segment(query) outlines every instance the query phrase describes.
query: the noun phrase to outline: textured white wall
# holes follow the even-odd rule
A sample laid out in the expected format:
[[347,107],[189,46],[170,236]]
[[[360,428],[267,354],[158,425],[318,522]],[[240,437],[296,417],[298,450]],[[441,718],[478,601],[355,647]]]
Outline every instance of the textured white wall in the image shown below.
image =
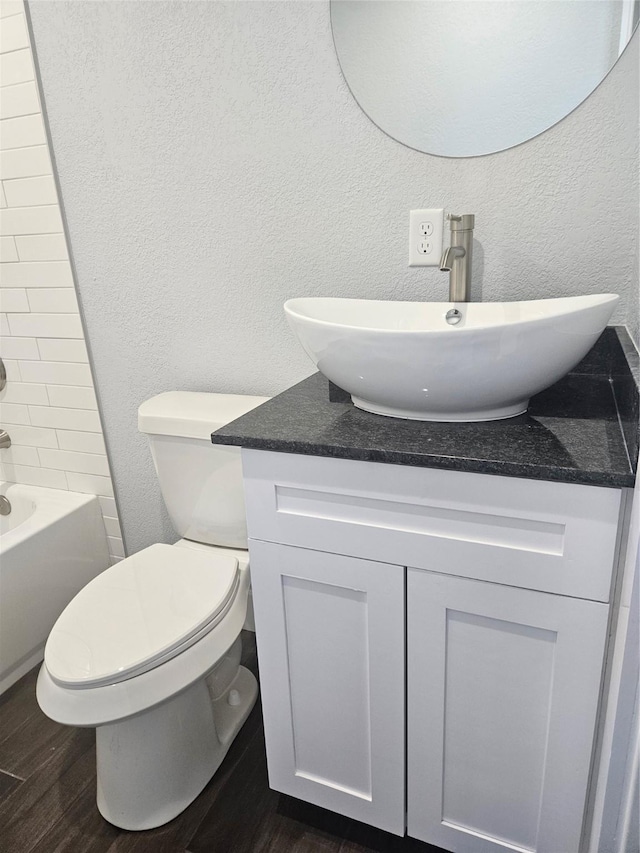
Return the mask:
[[58,2],[31,0],[30,7],[49,120],[129,550],[174,537],[163,510],[146,443],[136,432],[136,406],[149,395],[174,388],[274,394],[314,370],[284,322],[282,302],[299,294],[434,300],[446,297],[448,279],[437,269],[407,268],[408,209],[435,206],[476,214],[475,297],[490,300],[559,296],[613,290],[624,297],[614,321],[630,323],[637,337],[638,139],[638,35],[606,81],[576,112],[545,134],[515,149],[481,158],[456,160],[433,157],[405,148],[380,132],[353,102],[334,55],[327,2]]

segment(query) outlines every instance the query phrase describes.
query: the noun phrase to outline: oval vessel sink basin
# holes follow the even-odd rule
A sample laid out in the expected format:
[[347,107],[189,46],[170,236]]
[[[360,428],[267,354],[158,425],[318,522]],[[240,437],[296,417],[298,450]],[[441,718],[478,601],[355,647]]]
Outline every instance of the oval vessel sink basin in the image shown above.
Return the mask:
[[[420,303],[331,298],[300,298],[287,301],[284,307],[289,322],[309,356],[325,376],[350,394],[355,406],[380,415],[427,421],[484,421],[512,417],[526,411],[530,397],[555,383],[580,362],[602,333],[619,299],[615,293],[585,296],[505,303]],[[454,308],[461,313],[451,324],[446,315]]]

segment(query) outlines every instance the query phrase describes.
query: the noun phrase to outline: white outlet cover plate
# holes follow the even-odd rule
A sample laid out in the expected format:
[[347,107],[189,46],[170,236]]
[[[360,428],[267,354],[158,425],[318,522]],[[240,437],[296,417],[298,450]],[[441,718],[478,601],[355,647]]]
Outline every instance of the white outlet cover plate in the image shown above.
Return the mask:
[[444,208],[428,209],[410,210],[410,217],[409,266],[439,266],[441,258],[443,243]]

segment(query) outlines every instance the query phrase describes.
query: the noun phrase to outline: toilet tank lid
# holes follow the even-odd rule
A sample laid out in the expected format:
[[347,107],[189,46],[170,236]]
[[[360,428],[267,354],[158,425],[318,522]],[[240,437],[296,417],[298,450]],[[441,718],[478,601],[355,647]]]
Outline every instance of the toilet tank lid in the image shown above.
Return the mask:
[[238,418],[270,399],[266,397],[245,395],[174,391],[162,393],[142,403],[138,411],[138,427],[141,432],[148,434],[166,435],[209,440],[212,432]]

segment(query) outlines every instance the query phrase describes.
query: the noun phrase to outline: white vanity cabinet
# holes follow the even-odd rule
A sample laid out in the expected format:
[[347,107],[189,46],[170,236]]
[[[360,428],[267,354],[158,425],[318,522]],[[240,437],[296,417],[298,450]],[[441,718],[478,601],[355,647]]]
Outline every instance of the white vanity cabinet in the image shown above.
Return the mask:
[[405,833],[456,853],[531,851],[538,853],[579,853],[602,680],[622,495],[621,490],[243,449],[251,567],[270,784],[275,789],[401,835]]

